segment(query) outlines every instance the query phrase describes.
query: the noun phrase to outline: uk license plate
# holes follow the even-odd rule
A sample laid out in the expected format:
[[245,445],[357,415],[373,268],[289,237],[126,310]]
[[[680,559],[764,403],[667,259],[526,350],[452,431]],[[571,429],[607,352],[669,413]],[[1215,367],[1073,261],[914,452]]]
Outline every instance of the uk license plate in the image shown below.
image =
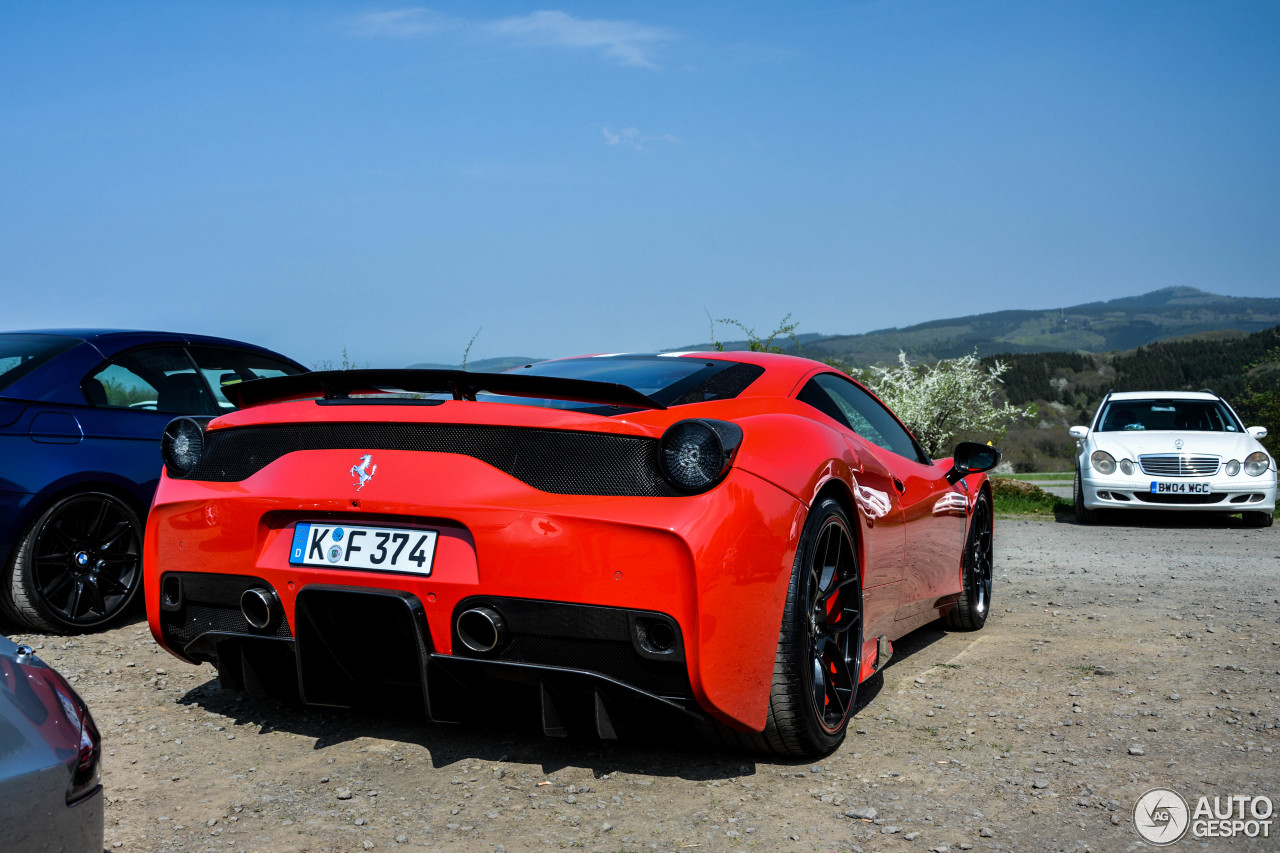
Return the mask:
[[403,572],[430,576],[438,533],[436,531],[416,529],[307,523],[298,523],[295,528],[290,551],[290,564],[349,569]]
[[1174,482],[1152,481],[1150,485],[1150,493],[1155,494],[1211,494],[1211,484],[1203,482]]

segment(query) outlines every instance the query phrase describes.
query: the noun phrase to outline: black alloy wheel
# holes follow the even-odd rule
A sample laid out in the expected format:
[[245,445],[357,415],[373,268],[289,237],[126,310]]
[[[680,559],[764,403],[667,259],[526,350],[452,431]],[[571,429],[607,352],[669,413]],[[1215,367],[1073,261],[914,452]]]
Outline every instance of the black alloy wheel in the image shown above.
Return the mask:
[[989,497],[985,491],[980,493],[975,503],[963,557],[963,591],[958,601],[947,617],[949,627],[962,630],[977,630],[983,627],[989,614],[993,588],[993,516]]
[[792,567],[784,608],[764,731],[744,734],[715,723],[711,729],[722,743],[777,754],[812,758],[830,753],[843,743],[848,723],[856,707],[862,663],[863,629],[863,602],[860,570],[853,529],[840,503],[830,498],[819,501],[811,508]]
[[142,584],[141,548],[142,530],[138,516],[126,502],[106,492],[85,492],[63,497],[42,513],[24,532],[9,571],[1,599],[10,616],[32,629],[52,633],[75,633],[103,628],[115,622],[135,599]]
[[809,693],[814,719],[825,735],[842,735],[853,710],[860,675],[862,607],[861,596],[850,595],[861,591],[848,521],[833,512],[825,518],[809,551],[801,599],[805,604],[808,666],[805,681]]

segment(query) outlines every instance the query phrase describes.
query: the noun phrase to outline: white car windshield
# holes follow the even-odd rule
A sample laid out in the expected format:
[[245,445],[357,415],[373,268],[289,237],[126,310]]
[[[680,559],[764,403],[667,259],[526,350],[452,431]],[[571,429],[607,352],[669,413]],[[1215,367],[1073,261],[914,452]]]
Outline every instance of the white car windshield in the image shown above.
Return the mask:
[[1097,430],[1101,432],[1147,430],[1179,431],[1241,432],[1240,425],[1229,409],[1221,401],[1173,399],[1131,399],[1109,401],[1100,418]]

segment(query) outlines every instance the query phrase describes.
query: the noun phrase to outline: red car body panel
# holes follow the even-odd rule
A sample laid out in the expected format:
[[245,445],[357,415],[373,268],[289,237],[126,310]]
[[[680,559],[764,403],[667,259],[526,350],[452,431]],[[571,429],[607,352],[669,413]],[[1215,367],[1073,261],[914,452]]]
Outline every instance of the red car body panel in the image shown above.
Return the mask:
[[[148,620],[155,640],[180,657],[161,631],[160,581],[165,572],[253,575],[274,587],[289,625],[294,625],[296,593],[312,584],[391,589],[409,593],[423,604],[433,653],[453,654],[452,616],[460,601],[476,593],[656,611],[674,617],[683,632],[690,685],[700,708],[737,729],[759,731],[764,727],[784,602],[807,511],[820,494],[836,493],[855,521],[864,595],[864,654],[860,681],[876,671],[878,638],[895,639],[947,611],[959,595],[966,519],[985,477],[976,473],[953,485],[943,479],[951,460],[924,465],[884,451],[795,397],[808,379],[830,369],[795,357],[753,353],[704,353],[684,357],[758,364],[767,370],[737,398],[608,416],[465,399],[428,407],[370,405],[320,406],[307,399],[241,409],[211,422],[208,431],[263,424],[417,422],[519,427],[658,437],[677,420],[702,417],[737,423],[743,439],[725,480],[703,494],[672,497],[571,495],[543,492],[473,457],[449,453],[376,449],[377,474],[357,493],[351,473],[357,449],[290,452],[237,483],[162,478],[147,524],[144,560]],[[440,532],[430,576],[290,565],[292,526],[299,521],[418,526]]]

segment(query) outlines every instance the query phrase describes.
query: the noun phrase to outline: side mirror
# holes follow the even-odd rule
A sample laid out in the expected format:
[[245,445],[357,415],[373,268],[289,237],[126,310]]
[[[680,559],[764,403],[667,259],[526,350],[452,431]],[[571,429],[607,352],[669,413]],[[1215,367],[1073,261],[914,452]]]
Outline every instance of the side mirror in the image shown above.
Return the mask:
[[956,446],[953,456],[953,463],[951,469],[947,472],[946,479],[953,484],[969,474],[991,470],[998,465],[1001,459],[1001,452],[995,447],[974,442],[961,442]]
[[1086,426],[1072,426],[1069,430],[1070,436],[1077,439],[1082,439],[1086,438],[1089,432],[1089,428]]
[[1246,431],[1249,435],[1258,440],[1265,438],[1269,433],[1268,429],[1263,426],[1253,426],[1247,428]]

